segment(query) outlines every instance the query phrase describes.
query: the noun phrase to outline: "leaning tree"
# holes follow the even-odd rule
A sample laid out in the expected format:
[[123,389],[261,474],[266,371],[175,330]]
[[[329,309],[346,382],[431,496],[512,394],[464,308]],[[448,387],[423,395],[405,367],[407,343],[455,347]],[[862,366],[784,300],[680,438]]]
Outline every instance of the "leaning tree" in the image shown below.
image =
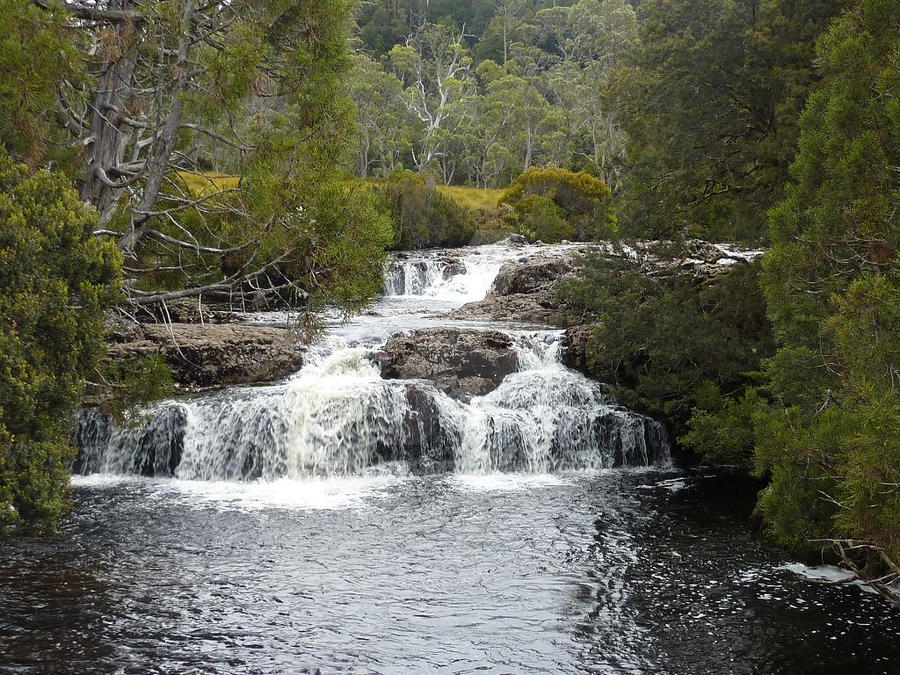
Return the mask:
[[[220,295],[240,301],[290,297],[295,300],[329,287],[346,304],[361,301],[377,290],[384,230],[361,187],[339,177],[334,171],[351,131],[352,111],[343,92],[342,74],[347,64],[348,0],[33,0],[30,6],[19,0],[13,16],[24,53],[54,60],[53,122],[43,125],[24,119],[18,125],[43,136],[44,156],[66,146],[82,198],[99,211],[98,236],[114,238],[125,259],[125,289],[133,305],[148,305],[179,297]],[[60,35],[59,45],[47,44],[47,35]]]

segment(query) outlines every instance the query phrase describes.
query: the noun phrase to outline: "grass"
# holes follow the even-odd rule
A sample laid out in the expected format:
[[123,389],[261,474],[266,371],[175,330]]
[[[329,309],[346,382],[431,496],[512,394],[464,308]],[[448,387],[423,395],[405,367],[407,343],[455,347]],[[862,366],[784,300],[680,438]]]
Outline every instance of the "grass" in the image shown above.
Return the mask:
[[[436,189],[442,194],[451,198],[458,203],[474,211],[490,211],[496,209],[506,190],[502,189],[488,189],[455,185],[450,186],[438,185]],[[207,195],[217,190],[222,190],[237,187],[240,181],[240,176],[232,175],[213,171],[207,172],[196,172],[180,171],[179,174],[192,194],[198,197]]]
[[437,189],[440,193],[453,199],[457,202],[475,211],[484,211],[496,209],[505,192],[505,189],[486,189],[467,186],[450,186],[438,185]]
[[240,176],[232,175],[213,171],[201,173],[197,172],[179,171],[178,174],[184,181],[189,191],[196,197],[200,197],[205,196],[219,190],[223,190],[237,187],[240,181]]

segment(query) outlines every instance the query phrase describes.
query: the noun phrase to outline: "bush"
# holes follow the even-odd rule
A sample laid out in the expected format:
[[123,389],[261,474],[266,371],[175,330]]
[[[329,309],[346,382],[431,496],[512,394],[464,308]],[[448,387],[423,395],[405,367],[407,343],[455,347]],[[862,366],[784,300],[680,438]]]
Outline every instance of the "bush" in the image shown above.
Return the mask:
[[0,533],[19,528],[32,531],[50,531],[67,507],[68,469],[73,453],[68,441],[74,408],[79,402],[85,377],[93,372],[103,354],[104,309],[118,299],[120,278],[119,254],[112,243],[101,243],[91,233],[97,227],[96,212],[84,205],[62,176],[44,171],[32,174],[6,156],[0,154]]
[[[510,185],[500,203],[514,206],[522,220],[537,216],[538,220],[552,218],[546,206],[535,198],[552,201],[560,218],[567,223],[566,232],[572,232],[569,236],[582,240],[608,238],[616,231],[615,219],[610,208],[610,190],[604,182],[584,172],[575,173],[561,168],[533,168],[525,171]],[[537,204],[540,212],[533,217],[532,212]],[[551,233],[559,227],[554,224],[550,228]],[[558,239],[543,239],[549,242],[560,241]]]
[[575,227],[562,218],[559,209],[551,199],[538,195],[531,195],[518,202],[516,209],[519,219],[521,233],[533,241],[541,241],[549,243],[555,243],[573,238],[575,234]]
[[[738,396],[757,381],[760,361],[774,350],[771,328],[765,314],[765,304],[758,282],[759,264],[744,265],[710,283],[699,283],[688,273],[673,273],[667,276],[650,276],[638,263],[623,257],[609,258],[593,255],[586,259],[578,279],[562,286],[561,290],[580,322],[584,313],[593,327],[586,351],[586,366],[592,376],[611,385],[624,404],[665,420],[672,436],[678,438],[688,430],[688,422],[694,408],[713,414],[723,406],[720,392]],[[742,442],[731,448],[729,463],[748,463],[750,445]],[[693,442],[703,430],[698,426],[687,440],[704,455],[707,445]]]
[[383,182],[376,183],[383,195],[390,211],[394,232],[394,249],[414,249],[445,246],[461,246],[467,244],[475,233],[475,223],[470,210],[428,184],[423,176],[409,171],[393,173]]

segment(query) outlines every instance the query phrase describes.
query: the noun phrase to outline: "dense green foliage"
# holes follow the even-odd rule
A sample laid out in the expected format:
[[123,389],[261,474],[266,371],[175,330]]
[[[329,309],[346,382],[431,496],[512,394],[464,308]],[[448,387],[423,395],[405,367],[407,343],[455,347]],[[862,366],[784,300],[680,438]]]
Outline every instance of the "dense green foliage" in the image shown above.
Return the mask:
[[532,167],[519,176],[509,187],[501,200],[501,204],[508,204],[515,209],[515,229],[535,240],[551,243],[574,239],[599,239],[614,233],[616,223],[610,209],[610,190],[602,181],[584,172],[574,173],[565,169],[554,168],[540,169]]
[[461,246],[469,243],[475,231],[475,224],[471,212],[452,198],[443,194],[421,176],[409,171],[399,171],[376,184],[389,208],[393,230],[393,246],[400,249],[413,249],[443,246]]
[[[712,236],[757,236],[767,208],[771,247],[764,256],[758,289],[750,267],[701,286],[680,275],[646,278],[627,263],[591,259],[570,294],[597,322],[587,356],[592,372],[614,384],[625,401],[666,418],[682,443],[707,460],[748,465],[770,481],[760,497],[759,510],[773,539],[798,551],[829,550],[883,594],[898,600],[886,584],[897,579],[900,556],[900,271],[900,6],[888,0],[858,0],[824,30],[823,23],[836,12],[832,3],[714,2],[705,5],[647,0],[639,7],[644,37],[634,102],[652,104],[628,113],[636,162],[622,229],[647,236],[672,233],[683,227]],[[819,30],[818,56],[811,71],[812,35]],[[789,170],[787,160],[795,146],[799,152]]]
[[761,510],[778,540],[798,546],[812,539],[841,538],[856,540],[896,562],[900,562],[900,339],[900,70],[900,6],[888,0],[861,0],[820,39],[818,64],[824,81],[811,97],[801,119],[800,149],[785,200],[770,212],[772,248],[766,256],[763,284],[778,340],[778,352],[767,364],[772,407],[758,416],[756,467],[773,478],[761,501]]
[[595,321],[586,350],[587,368],[592,375],[611,385],[624,404],[666,419],[675,438],[684,432],[693,408],[715,410],[723,406],[723,395],[735,395],[756,381],[761,359],[773,352],[771,328],[766,317],[765,301],[757,283],[759,263],[746,265],[714,281],[700,282],[691,273],[678,271],[677,262],[667,273],[650,275],[646,267],[626,257],[592,256],[585,260],[580,278],[562,288],[567,302]]
[[80,201],[63,176],[42,171],[33,174],[4,155],[0,155],[0,533],[19,526],[39,531],[51,530],[57,517],[67,509],[68,469],[72,454],[68,441],[74,408],[80,400],[84,377],[93,373],[103,355],[104,309],[119,296],[119,256],[113,244],[99,242],[91,233],[96,226],[96,213]]
[[[24,3],[4,0],[0,5],[0,24],[12,28],[0,40],[0,132],[7,151],[38,166],[54,165],[66,171],[86,201],[99,210],[101,236],[112,238],[126,255],[124,289],[130,302],[143,306],[186,295],[311,305],[327,301],[354,310],[379,292],[384,247],[392,241],[385,216],[364,186],[351,187],[342,169],[354,131],[353,105],[346,93],[345,75],[352,62],[348,39],[351,10],[350,0],[274,0],[263,2],[199,3],[195,0],[147,3],[124,0],[111,12],[88,1]],[[184,183],[185,174],[202,183],[201,191]]]
[[700,4],[684,0],[643,0],[638,9],[641,37],[629,78],[629,103],[624,112],[629,141],[631,187],[623,208],[626,231],[641,236],[668,236],[686,229],[694,236],[716,239],[764,239],[766,210],[781,196],[796,146],[798,116],[815,75],[812,66],[814,40],[842,5],[836,0],[712,0]]

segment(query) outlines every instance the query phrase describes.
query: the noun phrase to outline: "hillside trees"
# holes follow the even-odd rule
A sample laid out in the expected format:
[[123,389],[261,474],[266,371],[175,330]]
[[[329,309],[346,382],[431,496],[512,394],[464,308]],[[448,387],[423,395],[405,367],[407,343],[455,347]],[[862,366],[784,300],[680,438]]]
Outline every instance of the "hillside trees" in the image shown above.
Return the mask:
[[388,55],[392,69],[403,84],[405,104],[420,126],[421,131],[412,151],[412,161],[419,171],[439,166],[446,184],[452,179],[456,164],[455,159],[449,148],[453,136],[468,120],[461,102],[471,84],[471,58],[461,32],[441,25],[425,24],[407,38],[404,45],[396,45]]
[[[349,6],[344,0],[201,3],[191,0],[145,3],[135,0],[79,1],[35,0],[26,10],[41,35],[58,27],[68,39],[58,59],[64,60],[56,81],[30,80],[42,92],[43,119],[54,118],[38,130],[47,146],[64,131],[77,163],[70,168],[84,199],[99,211],[98,235],[112,238],[126,257],[124,290],[133,304],[143,305],[189,295],[217,294],[237,302],[279,296],[302,300],[346,287],[337,272],[356,274],[363,297],[342,299],[358,302],[378,291],[379,249],[390,235],[383,223],[369,230],[358,226],[367,201],[346,193],[335,170],[350,134],[352,110],[342,91],[341,74],[349,64],[346,37]],[[347,218],[339,223],[325,214],[335,206],[321,201],[326,194],[340,199]],[[22,41],[29,54],[37,55],[41,40]],[[348,267],[334,262],[351,258],[370,262]],[[3,6],[3,12],[15,14],[19,4]]]
[[[402,166],[432,173],[444,182],[468,183],[485,187],[500,187],[531,166],[557,166],[577,171],[587,169],[618,190],[624,186],[625,139],[618,112],[621,90],[619,74],[638,36],[635,12],[625,0],[580,0],[572,4],[504,0],[500,2],[472,3],[472,13],[456,11],[454,3],[374,3],[358,10],[359,36],[368,67],[356,70],[352,79],[370,80],[373,62],[400,80],[409,117],[400,121],[413,144],[401,147]],[[379,31],[375,41],[372,31],[377,16],[393,17],[390,30]],[[362,106],[358,122],[371,119],[370,106]],[[396,104],[374,98],[387,114]],[[372,142],[363,132],[359,140],[363,152]],[[398,41],[392,48],[383,45],[389,35]],[[488,17],[487,23],[472,20],[475,14]]]

